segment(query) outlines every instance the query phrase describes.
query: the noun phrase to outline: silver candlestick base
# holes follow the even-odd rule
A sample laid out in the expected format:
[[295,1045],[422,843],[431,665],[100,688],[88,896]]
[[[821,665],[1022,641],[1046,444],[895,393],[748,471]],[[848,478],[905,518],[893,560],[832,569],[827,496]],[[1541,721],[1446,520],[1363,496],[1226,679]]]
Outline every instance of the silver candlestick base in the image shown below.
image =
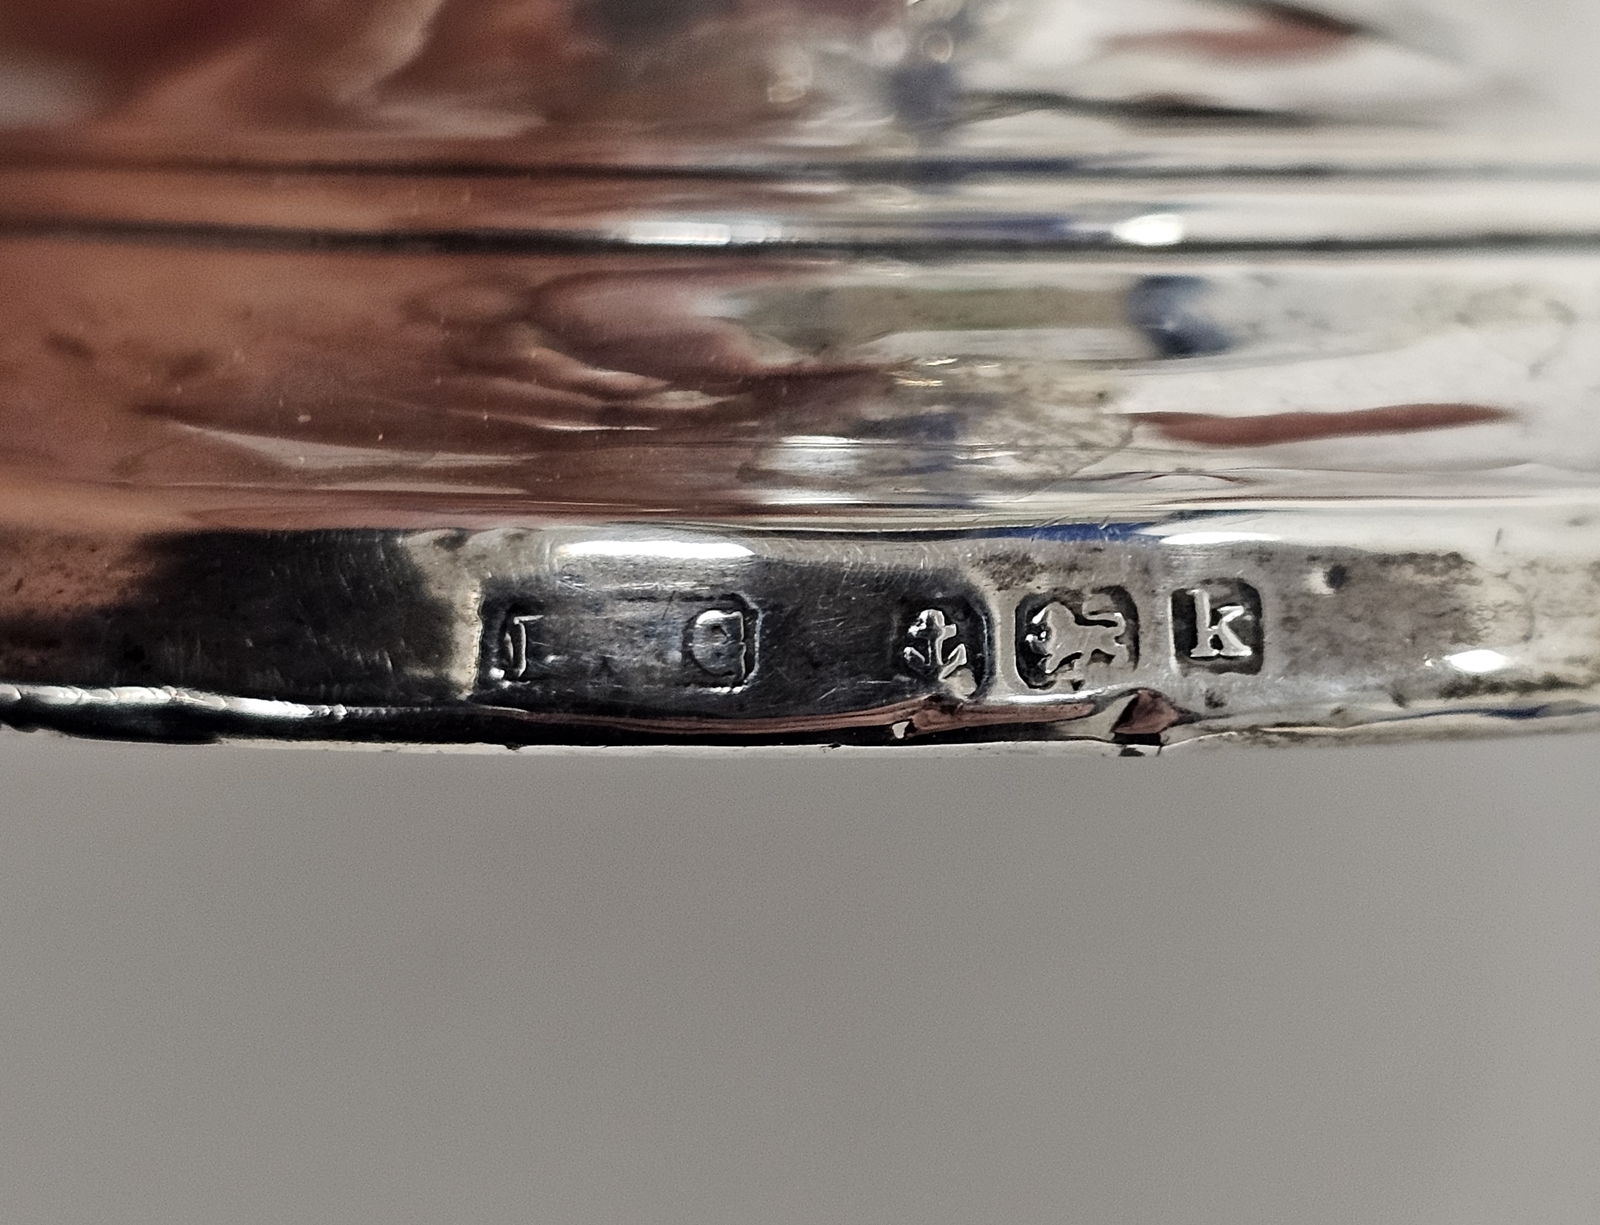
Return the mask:
[[[1173,514],[1156,521],[855,532],[616,524],[480,531],[215,533],[143,536],[109,550],[105,538],[11,537],[0,552],[0,580],[23,596],[40,583],[43,556],[54,592],[82,585],[83,601],[54,615],[0,617],[0,716],[10,723],[102,735],[452,743],[685,744],[1095,742],[1137,752],[1185,742],[1283,742],[1600,724],[1600,578],[1592,509],[1533,500],[1480,506],[1303,506]],[[110,602],[87,598],[112,553],[119,573],[139,576]]]
[[108,66],[95,111],[0,139],[0,719],[96,734],[510,744],[1068,741],[1143,750],[1189,741],[1259,741],[1586,725],[1600,685],[1600,150],[1583,109],[1491,71],[1493,26],[1411,4],[1403,21],[1366,20],[1372,6],[1064,0],[738,0],[283,3],[253,24]]

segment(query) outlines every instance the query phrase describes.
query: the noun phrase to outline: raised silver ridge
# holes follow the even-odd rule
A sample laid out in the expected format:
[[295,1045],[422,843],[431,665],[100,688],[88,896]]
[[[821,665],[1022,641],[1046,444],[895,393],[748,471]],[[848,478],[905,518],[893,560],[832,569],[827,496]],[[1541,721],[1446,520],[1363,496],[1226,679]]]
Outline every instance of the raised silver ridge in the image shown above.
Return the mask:
[[[1581,724],[1600,712],[1600,560],[1593,548],[1594,504],[1463,508],[1281,508],[1135,522],[904,532],[781,531],[652,525],[411,532],[219,533],[147,537],[124,542],[116,564],[139,577],[108,599],[0,619],[0,702],[10,723],[106,734],[491,743],[914,743],[987,740],[1094,741],[1141,750],[1208,738],[1268,740]],[[55,582],[68,587],[106,564],[104,541],[54,540]],[[3,552],[8,574],[27,568],[43,542],[14,537]]]

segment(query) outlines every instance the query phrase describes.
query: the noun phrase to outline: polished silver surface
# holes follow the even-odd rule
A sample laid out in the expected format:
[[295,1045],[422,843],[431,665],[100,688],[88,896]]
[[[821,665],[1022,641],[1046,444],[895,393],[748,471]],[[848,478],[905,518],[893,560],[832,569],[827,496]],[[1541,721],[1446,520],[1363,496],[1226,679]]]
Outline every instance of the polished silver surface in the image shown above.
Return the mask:
[[1067,253],[1031,245],[1004,251],[872,250],[754,255],[673,250],[461,253],[385,249],[377,240],[333,253],[315,244],[154,242],[104,236],[0,238],[0,267],[18,290],[0,301],[0,345],[8,410],[0,451],[10,518],[73,522],[160,527],[491,527],[561,518],[825,519],[856,528],[955,511],[1006,521],[1126,519],[1269,499],[1590,496],[1600,465],[1600,256],[1570,240],[1497,251],[1464,240],[1433,250]]
[[[1600,672],[1600,140],[1570,66],[1530,75],[1509,39],[1519,23],[1445,5],[935,0],[901,3],[503,0],[274,0],[246,19],[175,42],[131,8],[125,56],[80,45],[62,62],[81,103],[0,131],[0,593],[0,695],[10,720],[107,734],[510,743],[1080,742],[1140,751],[1177,744],[1587,725]],[[20,45],[64,47],[72,4],[0,23]]]
[[[1498,505],[1323,505],[1170,515],[1157,520],[868,533],[601,525],[479,531],[231,533],[136,538],[112,555],[102,539],[12,537],[2,555],[13,607],[0,624],[0,702],[10,723],[102,734],[487,743],[914,744],[1010,740],[1096,743],[1135,753],[1190,742],[1266,742],[1595,725],[1600,719],[1600,570],[1593,552],[1594,507],[1534,501]],[[16,609],[111,569],[133,576],[120,592],[25,617]]]
[[[1066,170],[1325,171],[1593,165],[1594,144],[1584,109],[1584,45],[1596,32],[1587,9],[1551,0],[1504,11],[1454,0],[1324,0],[1293,6],[1244,0],[917,0],[661,0],[647,5],[624,0],[343,0],[332,4],[268,0],[247,16],[185,12],[184,0],[109,1],[127,34],[111,40],[79,16],[85,0],[17,0],[33,19],[10,23],[68,69],[56,89],[71,132],[20,133],[13,146],[31,156],[68,155],[102,161],[306,164],[791,168],[798,164],[1040,164]],[[47,130],[35,106],[16,118]]]

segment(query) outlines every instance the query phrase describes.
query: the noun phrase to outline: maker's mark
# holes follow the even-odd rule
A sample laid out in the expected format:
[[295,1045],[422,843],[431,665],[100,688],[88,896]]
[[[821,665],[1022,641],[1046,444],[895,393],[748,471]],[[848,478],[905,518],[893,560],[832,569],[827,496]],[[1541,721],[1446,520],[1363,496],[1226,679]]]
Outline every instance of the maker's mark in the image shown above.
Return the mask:
[[701,613],[690,622],[686,631],[685,653],[701,671],[731,687],[742,685],[748,680],[753,668],[753,630],[750,616],[743,608],[714,608]]

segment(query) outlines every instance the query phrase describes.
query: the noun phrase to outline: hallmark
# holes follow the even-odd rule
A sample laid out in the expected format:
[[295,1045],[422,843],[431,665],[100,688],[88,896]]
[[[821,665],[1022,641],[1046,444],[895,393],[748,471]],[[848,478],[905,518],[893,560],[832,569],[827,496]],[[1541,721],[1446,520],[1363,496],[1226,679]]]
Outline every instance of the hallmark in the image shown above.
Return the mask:
[[1025,607],[1021,610],[1018,659],[1023,678],[1032,688],[1044,688],[1064,679],[1076,690],[1089,682],[1091,668],[1102,668],[1113,672],[1133,669],[1138,659],[1137,613],[1131,597],[1122,588],[1107,588],[1081,595],[1072,592],[1036,608]]
[[943,685],[950,695],[963,700],[971,697],[979,688],[977,644],[969,645],[963,623],[937,607],[921,610],[904,631],[897,659],[901,666],[913,675]]
[[755,639],[752,615],[743,608],[718,607],[704,611],[690,621],[685,632],[684,654],[706,675],[729,687],[743,686],[753,672]]
[[1181,665],[1213,671],[1255,673],[1261,669],[1264,646],[1261,599],[1256,589],[1238,580],[1214,580],[1174,593],[1172,601],[1175,651]]
[[950,681],[969,666],[968,648],[961,640],[961,630],[939,609],[928,609],[921,612],[906,632],[907,645],[902,649],[902,658],[914,673],[937,680],[942,683]]
[[493,671],[495,679],[512,682],[520,682],[532,679],[535,660],[544,653],[539,650],[535,633],[541,618],[537,613],[513,613],[506,616],[500,637],[500,659]]

